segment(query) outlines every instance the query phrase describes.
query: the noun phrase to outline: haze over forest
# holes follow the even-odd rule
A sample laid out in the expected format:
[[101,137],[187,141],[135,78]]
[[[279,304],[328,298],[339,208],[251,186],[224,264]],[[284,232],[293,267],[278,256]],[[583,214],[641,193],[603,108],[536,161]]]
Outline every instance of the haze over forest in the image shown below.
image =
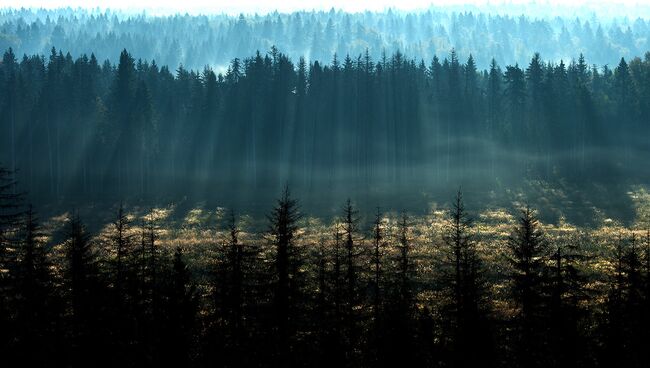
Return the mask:
[[111,2],[112,8],[99,8],[99,1],[54,0],[42,5],[34,0],[10,1],[0,14],[0,362],[12,367],[220,367],[647,368],[650,321],[650,6],[626,1],[529,2],[443,1],[436,7],[420,0],[356,2],[285,1],[277,5],[246,0],[220,7],[202,0]]
[[617,11],[610,8],[597,12],[584,8],[559,8],[567,11],[548,11],[555,8],[542,5],[523,7],[501,5],[490,7],[431,7],[418,11],[391,9],[384,11],[349,13],[339,10],[299,11],[287,13],[272,12],[265,14],[175,14],[151,17],[145,12],[135,13],[121,10],[47,9],[6,9],[0,12],[0,46],[3,50],[12,47],[17,54],[48,54],[52,46],[74,56],[93,53],[101,61],[108,59],[116,63],[119,55],[113,50],[125,48],[137,57],[175,68],[181,64],[190,69],[199,69],[207,65],[224,71],[232,59],[249,57],[257,51],[267,52],[273,45],[295,61],[304,56],[309,61],[330,62],[333,54],[358,56],[368,50],[375,61],[384,53],[391,54],[398,50],[409,57],[429,62],[434,55],[446,56],[453,47],[464,60],[472,53],[480,68],[487,68],[493,57],[501,65],[518,63],[525,66],[534,52],[538,52],[551,61],[575,59],[581,52],[593,64],[615,66],[621,57],[631,58],[643,55],[648,48],[648,18],[643,16],[645,8],[640,6],[638,11],[616,17]]
[[5,50],[1,70],[5,88],[0,92],[3,148],[1,157],[38,201],[133,198],[172,201],[187,197],[250,209],[270,199],[284,183],[290,183],[308,207],[317,210],[329,209],[327,203],[353,195],[364,195],[363,206],[389,200],[391,206],[426,210],[426,203],[460,186],[493,204],[509,203],[515,194],[561,188],[573,209],[563,215],[585,223],[601,208],[613,217],[632,219],[629,185],[638,185],[649,177],[641,156],[647,152],[648,78],[650,20],[583,12],[570,17],[489,12],[483,13],[432,7],[418,12],[391,10],[380,12],[306,11],[260,15],[183,15],[155,16],[83,9],[6,9],[0,12],[0,49]]

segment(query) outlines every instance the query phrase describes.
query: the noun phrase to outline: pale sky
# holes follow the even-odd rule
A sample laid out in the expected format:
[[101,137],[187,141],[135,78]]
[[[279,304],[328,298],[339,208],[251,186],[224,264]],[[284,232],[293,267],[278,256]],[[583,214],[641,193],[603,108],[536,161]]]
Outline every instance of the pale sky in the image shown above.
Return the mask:
[[[458,5],[471,4],[478,5],[501,4],[506,3],[519,5],[529,3],[531,0],[0,0],[0,8],[9,7],[17,8],[24,7],[49,8],[69,7],[96,8],[104,9],[108,7],[118,9],[133,11],[147,9],[153,13],[185,12],[194,13],[227,13],[231,14],[246,13],[265,13],[276,10],[283,12],[288,12],[296,10],[328,9],[333,8],[354,12],[366,10],[384,10],[388,8],[394,8],[408,10],[427,8],[431,5]],[[646,8],[649,0],[538,0],[536,4],[561,5],[575,7],[588,5],[590,8],[601,5],[623,5],[634,14],[634,8],[642,4]]]

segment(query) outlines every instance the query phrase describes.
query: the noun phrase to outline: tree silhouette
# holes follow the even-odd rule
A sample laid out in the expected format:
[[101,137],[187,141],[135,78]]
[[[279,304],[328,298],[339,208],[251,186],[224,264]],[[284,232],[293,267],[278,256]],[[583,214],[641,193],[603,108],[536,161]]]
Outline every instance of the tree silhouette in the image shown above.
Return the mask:
[[415,298],[415,264],[413,254],[413,245],[410,232],[410,221],[406,213],[402,213],[397,223],[397,235],[394,241],[394,267],[391,278],[390,301],[387,306],[387,320],[384,332],[388,335],[384,339],[384,345],[379,355],[381,365],[390,366],[403,362],[408,365],[412,364],[414,356],[414,339],[415,333],[414,324],[415,308],[414,304]]
[[581,242],[586,241],[584,236],[570,238],[568,244],[557,244],[555,251],[551,256],[551,262],[549,271],[550,286],[549,319],[549,338],[555,366],[578,366],[587,364],[588,346],[585,326],[589,324],[588,314],[584,307],[584,302],[589,299],[590,293],[586,286],[587,278],[582,270],[581,264],[589,258],[584,255]]
[[176,366],[188,366],[193,359],[192,350],[194,343],[194,335],[196,326],[197,298],[195,287],[192,281],[192,277],[184,258],[183,249],[177,246],[173,255],[171,267],[165,289],[165,317],[160,351],[161,361]]
[[299,272],[300,262],[298,251],[295,241],[296,232],[298,228],[297,222],[300,218],[297,201],[291,198],[288,186],[284,190],[276,206],[268,217],[270,224],[269,234],[272,240],[274,249],[274,309],[277,332],[277,343],[278,363],[291,365],[291,351],[294,343],[298,302],[299,285],[301,281]]
[[529,206],[522,210],[516,226],[508,239],[509,258],[512,269],[512,295],[517,307],[517,313],[515,317],[515,341],[513,346],[516,361],[523,366],[531,367],[543,364],[546,358],[543,348],[546,334],[546,327],[544,319],[547,302],[546,294],[544,291],[546,268],[545,260],[548,255],[548,245],[534,212]]
[[56,292],[54,278],[51,271],[53,265],[49,258],[49,251],[43,241],[43,234],[33,210],[29,205],[20,233],[17,265],[15,276],[16,310],[15,320],[17,331],[16,340],[13,345],[15,361],[21,361],[25,364],[36,365],[42,365],[48,362],[61,362],[60,353],[54,348],[58,345],[52,342],[63,337],[57,322],[63,311],[61,301]]
[[361,302],[360,298],[359,283],[359,258],[361,255],[360,247],[356,244],[359,218],[358,220],[358,211],[354,208],[349,198],[343,208],[343,213],[341,218],[342,236],[341,240],[343,253],[341,263],[343,272],[342,276],[343,282],[342,289],[342,305],[343,309],[341,314],[344,331],[344,349],[348,364],[354,365],[354,363],[358,357],[355,353],[360,336],[359,325],[358,307]]
[[[447,318],[450,325],[449,337],[451,341],[451,365],[459,367],[468,367],[480,364],[487,366],[495,365],[495,361],[488,315],[489,309],[486,297],[486,283],[484,275],[483,263],[479,255],[472,222],[465,209],[460,189],[456,195],[450,211],[444,231],[445,255],[444,263],[445,269],[443,277],[444,285],[449,302],[446,308]],[[466,354],[471,351],[477,354]]]
[[101,311],[105,301],[104,296],[105,286],[99,274],[99,266],[94,247],[84,225],[76,213],[69,221],[65,251],[66,264],[65,273],[66,291],[68,303],[68,313],[70,317],[71,341],[71,352],[74,357],[74,361],[80,364],[85,364],[94,360],[102,347],[102,343],[107,344],[111,341],[102,340],[109,338],[103,334],[105,327],[101,321],[103,313]]
[[[251,308],[257,296],[255,282],[258,252],[254,245],[243,243],[240,239],[241,230],[235,213],[231,211],[227,223],[228,239],[218,252],[214,277],[214,311],[211,320],[213,331],[210,331],[210,346],[206,347],[211,359],[220,360],[224,366],[245,366],[250,359],[245,353],[250,344],[248,331],[254,328],[255,316],[251,314]],[[214,355],[210,350],[218,350]],[[223,350],[218,349],[223,346]]]

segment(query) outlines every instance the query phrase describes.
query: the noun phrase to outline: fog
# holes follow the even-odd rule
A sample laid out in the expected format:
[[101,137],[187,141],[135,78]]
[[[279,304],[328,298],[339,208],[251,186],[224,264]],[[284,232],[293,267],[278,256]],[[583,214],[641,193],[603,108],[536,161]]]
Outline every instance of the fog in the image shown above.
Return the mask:
[[[417,10],[395,9],[352,13],[336,9],[288,13],[248,14],[164,15],[100,9],[5,9],[0,12],[0,49],[5,54],[0,65],[2,137],[1,163],[18,172],[17,178],[41,203],[104,201],[109,202],[127,198],[147,201],[204,200],[255,210],[268,204],[287,183],[311,210],[328,212],[348,197],[358,198],[361,206],[403,207],[423,211],[461,186],[474,195],[479,206],[503,205],[518,200],[543,201],[557,219],[562,205],[578,221],[588,221],[602,207],[621,218],[629,218],[632,209],[626,197],[631,185],[644,185],[650,177],[646,166],[649,107],[650,21],[643,17],[644,6],[619,6],[614,13],[603,2],[597,10],[549,7],[547,3],[461,6],[449,3]],[[632,8],[638,17],[617,17]]]
[[224,14],[151,16],[146,13],[130,14],[112,10],[0,10],[0,51],[11,47],[17,55],[39,53],[48,55],[52,47],[75,56],[93,53],[101,61],[108,59],[115,64],[121,49],[126,48],[139,58],[167,65],[174,70],[181,64],[187,68],[200,69],[207,65],[223,73],[233,58],[247,58],[257,51],[266,52],[274,45],[296,61],[302,56],[309,61],[330,62],[335,52],[342,59],[349,54],[354,58],[368,50],[375,61],[398,50],[412,59],[430,61],[434,55],[445,56],[454,48],[462,60],[472,54],[479,68],[487,68],[493,57],[499,64],[526,64],[533,53],[538,52],[547,60],[569,62],[581,53],[593,64],[615,66],[622,57],[643,56],[648,49],[649,22],[641,7],[617,7],[617,9],[635,9],[634,15],[615,17],[617,10],[547,12],[551,7],[539,5],[539,11],[525,8],[509,11],[496,7],[485,8],[461,7],[432,7],[417,11],[384,10],[377,12],[349,13],[339,10],[302,11],[294,13],[280,13],[237,15]]

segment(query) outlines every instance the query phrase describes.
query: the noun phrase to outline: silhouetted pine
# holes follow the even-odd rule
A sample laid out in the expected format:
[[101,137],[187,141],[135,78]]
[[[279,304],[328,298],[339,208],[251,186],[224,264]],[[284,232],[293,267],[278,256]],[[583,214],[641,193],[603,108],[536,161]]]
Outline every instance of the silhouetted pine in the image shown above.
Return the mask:
[[139,302],[136,306],[137,325],[137,333],[139,337],[139,348],[143,357],[144,364],[155,364],[160,358],[161,332],[164,327],[163,323],[164,315],[163,301],[164,277],[164,263],[160,249],[156,243],[159,229],[152,211],[143,218],[140,233],[140,243],[138,249],[134,254],[135,271],[138,272],[139,288]]
[[322,325],[320,333],[321,345],[320,360],[316,363],[322,367],[326,367],[336,365],[341,366],[345,364],[348,350],[346,335],[346,327],[344,318],[346,309],[345,298],[345,287],[343,270],[344,266],[343,231],[342,226],[337,219],[334,224],[331,248],[327,255],[330,265],[325,274],[325,284],[326,288],[323,297],[325,303],[323,307],[326,318],[322,321]]
[[569,239],[567,244],[557,244],[555,251],[551,256],[548,272],[550,301],[548,307],[550,352],[553,360],[551,364],[558,367],[572,367],[590,366],[594,362],[589,360],[590,352],[589,339],[591,319],[585,304],[592,296],[587,286],[588,279],[582,270],[583,264],[589,258],[584,254],[582,242],[586,240],[586,236],[577,236]]
[[342,253],[341,260],[342,279],[341,288],[341,313],[343,333],[343,351],[346,357],[346,364],[350,366],[354,366],[359,358],[357,351],[361,336],[360,324],[361,312],[361,299],[359,279],[360,275],[360,258],[362,252],[358,236],[358,211],[354,208],[349,198],[343,208],[343,212],[340,219],[341,233],[341,249]]
[[400,364],[413,365],[416,352],[415,347],[415,316],[416,272],[413,245],[409,219],[406,213],[402,213],[397,221],[396,235],[392,240],[393,255],[389,291],[390,299],[386,306],[386,319],[382,333],[382,345],[379,355],[379,365],[388,367]]
[[517,309],[513,320],[512,331],[514,339],[510,347],[513,351],[513,359],[519,366],[526,367],[542,366],[549,359],[547,346],[548,328],[546,322],[548,299],[545,289],[546,279],[546,260],[549,255],[548,245],[534,212],[531,208],[527,207],[521,211],[517,224],[508,239],[509,261],[512,268],[512,284],[511,289],[513,301]]
[[115,219],[111,224],[105,239],[106,247],[112,252],[109,261],[108,278],[110,282],[113,304],[111,310],[113,314],[111,323],[116,334],[114,338],[115,348],[120,354],[129,357],[134,355],[140,338],[140,325],[145,324],[145,320],[138,320],[138,317],[144,318],[143,311],[143,306],[140,302],[140,292],[144,285],[140,283],[141,279],[138,274],[142,267],[141,260],[142,254],[136,254],[136,245],[131,222],[121,202]]
[[44,242],[44,237],[31,205],[26,213],[24,223],[20,229],[17,262],[15,273],[15,288],[16,302],[14,306],[16,313],[15,318],[16,338],[12,345],[13,356],[16,362],[20,361],[25,365],[40,366],[48,364],[62,364],[62,352],[57,349],[63,336],[59,320],[63,312],[62,300],[57,293],[54,277],[52,273],[53,264],[50,259],[49,250]]
[[229,367],[236,366],[246,366],[257,357],[251,352],[246,353],[250,348],[251,343],[250,332],[258,328],[255,323],[258,316],[254,315],[256,300],[260,296],[256,280],[258,269],[258,251],[255,245],[242,242],[240,235],[241,231],[235,213],[231,212],[227,222],[228,239],[217,250],[216,262],[213,278],[213,307],[209,322],[208,343],[205,347],[205,353],[211,361],[218,361],[221,366]]
[[273,247],[273,283],[272,287],[274,308],[275,332],[277,351],[277,364],[293,366],[292,351],[296,343],[296,332],[299,327],[298,323],[300,319],[300,288],[303,281],[300,269],[301,261],[299,250],[295,240],[300,216],[298,209],[298,202],[291,197],[287,186],[284,191],[276,206],[268,217],[270,224],[269,234]]
[[334,305],[332,299],[332,288],[330,284],[331,249],[331,245],[327,240],[325,236],[322,236],[312,249],[308,263],[312,263],[313,269],[311,276],[311,284],[312,296],[306,295],[306,298],[311,301],[308,317],[307,329],[311,335],[305,342],[312,345],[306,348],[305,353],[309,356],[308,360],[314,366],[324,367],[328,366],[334,354],[330,352],[330,345],[334,339],[333,337],[333,327]]
[[107,237],[108,246],[112,249],[113,259],[111,263],[111,274],[114,279],[112,284],[118,305],[126,303],[129,297],[127,289],[127,283],[132,281],[132,274],[131,263],[134,253],[134,239],[131,230],[131,222],[125,212],[123,204],[120,204],[114,221],[112,222],[110,231]]
[[[104,280],[100,277],[98,261],[94,247],[84,225],[76,214],[70,219],[66,235],[65,252],[66,263],[64,276],[65,288],[64,293],[67,304],[68,328],[70,336],[70,353],[74,363],[83,365],[92,363],[105,347],[113,344],[107,329],[111,327],[106,324],[106,307],[111,300],[105,296],[107,290]],[[98,364],[109,366],[114,362],[119,361],[122,357],[113,357]]]
[[372,226],[372,245],[370,261],[371,270],[370,291],[370,300],[372,311],[372,324],[369,328],[368,335],[368,348],[371,352],[370,357],[370,361],[376,364],[383,347],[382,341],[385,337],[383,331],[384,325],[383,323],[385,288],[384,276],[386,264],[384,259],[386,230],[383,221],[383,214],[378,208]]
[[449,340],[449,358],[451,366],[462,367],[472,367],[478,364],[486,366],[495,366],[495,356],[494,345],[489,316],[490,308],[488,304],[484,266],[477,249],[477,240],[474,232],[472,220],[466,212],[462,197],[462,192],[458,191],[450,210],[443,236],[444,242],[444,261],[443,286],[446,296],[449,300],[445,306],[445,313],[444,317],[448,326],[447,336]]
[[642,281],[641,256],[637,242],[636,235],[632,234],[630,239],[626,240],[619,236],[619,239],[615,246],[612,260],[613,266],[613,274],[610,281],[609,290],[605,304],[605,309],[600,328],[602,336],[601,341],[600,361],[606,366],[621,364],[632,367],[640,367],[646,363],[643,357],[644,348],[642,347],[645,331],[642,330],[644,317],[648,310],[643,311],[642,295],[644,286]]
[[159,329],[161,333],[159,350],[155,353],[159,359],[158,364],[174,366],[188,366],[195,360],[196,340],[198,297],[191,273],[184,259],[183,249],[177,246],[173,255],[170,269],[166,270],[166,278],[163,291],[164,301],[162,305],[163,313],[160,321],[162,325]]

